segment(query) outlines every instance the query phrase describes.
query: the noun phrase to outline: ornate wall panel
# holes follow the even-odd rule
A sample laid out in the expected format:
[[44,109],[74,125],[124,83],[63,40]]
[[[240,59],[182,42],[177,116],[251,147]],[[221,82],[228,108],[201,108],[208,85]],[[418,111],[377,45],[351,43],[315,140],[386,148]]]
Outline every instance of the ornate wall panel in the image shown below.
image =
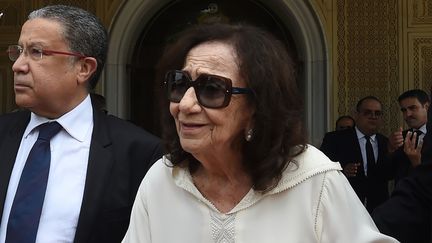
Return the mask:
[[423,25],[426,26],[432,27],[432,1],[430,0],[408,0],[407,2],[408,18],[409,27],[414,27]]
[[404,73],[404,81],[409,88],[421,88],[425,90],[430,90],[432,85],[432,0],[407,0],[405,7],[404,5],[405,13],[408,17],[404,25],[404,38],[406,41],[405,51],[406,55],[405,62],[407,68]]
[[383,133],[389,133],[393,127],[397,127],[399,120],[393,119],[395,112],[398,112],[398,108],[394,101],[399,92],[399,64],[398,59],[399,55],[398,40],[399,35],[398,24],[398,5],[392,0],[364,0],[360,1],[348,0],[337,0],[337,32],[336,57],[337,73],[334,74],[337,81],[337,103],[335,104],[338,114],[351,114],[357,101],[361,98],[368,95],[373,95],[381,99],[384,105],[385,123],[382,130]]
[[412,54],[409,61],[409,80],[412,80],[413,88],[421,88],[425,90],[430,90],[432,83],[432,33],[429,33],[429,36],[424,36],[410,35],[409,42],[410,50],[412,50]]

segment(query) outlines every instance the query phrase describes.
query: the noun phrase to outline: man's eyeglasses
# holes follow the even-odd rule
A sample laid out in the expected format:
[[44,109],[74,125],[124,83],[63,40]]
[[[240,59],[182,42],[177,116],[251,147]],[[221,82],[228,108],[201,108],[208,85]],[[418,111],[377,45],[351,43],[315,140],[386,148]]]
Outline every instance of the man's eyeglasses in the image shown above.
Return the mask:
[[37,47],[30,47],[24,48],[18,45],[10,45],[7,50],[8,55],[10,60],[12,61],[16,61],[22,53],[23,53],[28,56],[33,60],[40,60],[42,59],[44,55],[51,55],[55,54],[64,55],[75,56],[80,58],[84,58],[87,57],[83,55],[78,53],[74,53],[68,52],[58,51],[48,50]]
[[380,117],[384,114],[382,113],[384,112],[380,111],[365,110],[358,112],[360,113],[364,116],[369,117]]
[[165,83],[167,94],[169,101],[176,103],[180,102],[186,92],[190,87],[194,88],[199,104],[208,108],[222,108],[228,106],[232,94],[252,94],[252,90],[248,88],[244,88],[232,87],[232,81],[227,78],[219,76],[207,74],[201,74],[196,80],[192,80],[189,74],[186,72],[178,70],[168,71],[165,77]]

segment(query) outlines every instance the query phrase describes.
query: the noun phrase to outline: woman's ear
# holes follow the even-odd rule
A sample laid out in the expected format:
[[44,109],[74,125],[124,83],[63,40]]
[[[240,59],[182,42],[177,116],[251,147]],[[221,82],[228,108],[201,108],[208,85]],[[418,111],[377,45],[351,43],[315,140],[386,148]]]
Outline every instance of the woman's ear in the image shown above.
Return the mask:
[[79,67],[77,81],[80,83],[84,83],[88,81],[97,68],[97,60],[93,57],[86,57],[81,59],[79,63],[80,66]]

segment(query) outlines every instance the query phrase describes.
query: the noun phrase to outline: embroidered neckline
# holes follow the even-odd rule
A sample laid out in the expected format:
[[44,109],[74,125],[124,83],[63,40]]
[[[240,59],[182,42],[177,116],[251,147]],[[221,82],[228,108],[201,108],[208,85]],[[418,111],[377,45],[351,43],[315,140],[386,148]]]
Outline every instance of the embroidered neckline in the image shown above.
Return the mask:
[[210,218],[211,234],[214,242],[217,243],[234,243],[235,241],[235,225],[236,213],[227,215],[223,214],[219,214],[215,212],[211,211],[210,212]]
[[[234,208],[229,211],[225,215],[233,214],[252,206],[265,197],[271,195],[276,194],[294,187],[311,177],[323,173],[334,170],[341,170],[340,164],[329,160],[324,162],[313,160],[317,153],[323,153],[316,148],[310,145],[308,145],[305,152],[294,158],[292,162],[288,166],[283,173],[281,180],[275,188],[264,194],[251,189],[249,191]],[[173,179],[177,186],[189,192],[200,201],[207,205],[210,209],[220,214],[224,214],[219,211],[213,204],[201,194],[194,184],[192,177],[188,169],[178,167],[174,167],[172,170]],[[165,163],[170,164],[169,160],[164,157]]]

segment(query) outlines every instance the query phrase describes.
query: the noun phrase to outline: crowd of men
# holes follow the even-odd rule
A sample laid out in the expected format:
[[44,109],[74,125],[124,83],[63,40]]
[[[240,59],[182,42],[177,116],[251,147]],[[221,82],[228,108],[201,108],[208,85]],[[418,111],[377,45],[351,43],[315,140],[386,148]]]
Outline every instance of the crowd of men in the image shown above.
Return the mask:
[[[429,96],[424,90],[414,89],[402,93],[397,99],[407,128],[403,131],[402,127],[391,133],[388,137],[378,132],[382,123],[383,107],[382,103],[377,97],[371,96],[364,97],[358,101],[352,123],[349,116],[341,116],[336,123],[336,130],[325,134],[320,149],[332,160],[341,163],[343,171],[359,198],[370,213],[381,231],[397,238],[402,242],[429,242],[431,235],[431,221],[432,183],[430,147],[431,143],[428,133],[428,112],[430,104]],[[340,129],[339,123],[344,120],[353,125]],[[394,182],[394,190],[390,191],[389,189],[392,181]]]

